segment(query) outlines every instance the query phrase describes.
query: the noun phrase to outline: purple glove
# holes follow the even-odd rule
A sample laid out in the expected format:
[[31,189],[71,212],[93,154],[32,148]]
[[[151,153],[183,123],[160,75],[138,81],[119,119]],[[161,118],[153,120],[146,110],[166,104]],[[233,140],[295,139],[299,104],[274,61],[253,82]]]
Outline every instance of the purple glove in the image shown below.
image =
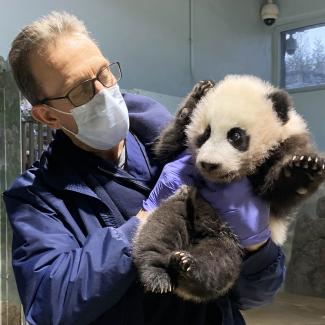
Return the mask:
[[156,208],[162,200],[164,200],[175,193],[181,185],[194,185],[194,178],[197,174],[195,167],[193,163],[191,155],[190,155],[185,152],[183,152],[176,160],[172,162],[165,165],[159,178],[155,186],[151,192],[147,200],[143,200],[143,210],[150,211]]
[[228,224],[228,225],[237,236],[242,246],[246,247],[252,245],[258,244],[270,238],[271,233],[268,227],[269,223],[269,204],[256,195],[252,191],[252,187],[248,179],[244,178],[245,179],[227,184],[221,184],[205,181],[200,182],[197,186],[200,194],[220,215],[221,219]]

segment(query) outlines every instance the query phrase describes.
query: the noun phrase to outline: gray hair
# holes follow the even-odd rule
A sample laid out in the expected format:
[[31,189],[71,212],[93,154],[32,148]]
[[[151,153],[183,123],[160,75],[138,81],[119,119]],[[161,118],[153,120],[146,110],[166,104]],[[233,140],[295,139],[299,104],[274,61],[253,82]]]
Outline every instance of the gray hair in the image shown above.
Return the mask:
[[84,23],[74,16],[65,12],[56,12],[54,11],[47,15],[27,26],[18,34],[12,43],[11,49],[9,53],[9,62],[12,68],[13,74],[17,84],[21,92],[32,105],[38,104],[42,91],[41,87],[37,82],[31,71],[30,64],[30,55],[32,51],[41,54],[43,50],[46,50],[47,46],[52,43],[52,44],[61,36],[76,33],[82,34],[90,38],[89,34]]

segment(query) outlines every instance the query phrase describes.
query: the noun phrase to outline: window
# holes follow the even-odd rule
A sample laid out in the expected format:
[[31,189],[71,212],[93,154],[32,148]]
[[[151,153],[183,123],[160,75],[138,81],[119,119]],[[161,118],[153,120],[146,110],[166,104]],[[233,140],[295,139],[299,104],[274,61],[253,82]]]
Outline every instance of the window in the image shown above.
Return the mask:
[[291,90],[314,87],[313,88],[325,87],[325,23],[313,25],[283,31],[280,33],[281,37],[281,60],[280,83],[281,87]]

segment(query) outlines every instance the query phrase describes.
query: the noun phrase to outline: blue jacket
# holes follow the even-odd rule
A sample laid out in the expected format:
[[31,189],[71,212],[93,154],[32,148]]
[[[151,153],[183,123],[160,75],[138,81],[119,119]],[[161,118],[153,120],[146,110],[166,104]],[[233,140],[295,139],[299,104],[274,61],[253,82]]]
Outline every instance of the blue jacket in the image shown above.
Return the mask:
[[245,257],[240,277],[235,286],[228,295],[208,304],[196,304],[184,301],[171,294],[163,295],[144,293],[137,279],[131,256],[131,241],[138,223],[136,215],[162,169],[150,154],[150,145],[161,129],[172,117],[160,104],[142,96],[127,94],[123,97],[128,105],[131,128],[126,140],[127,164],[126,170],[121,170],[100,158],[78,148],[60,131],[56,132],[54,140],[35,165],[22,174],[4,194],[4,199],[13,231],[13,266],[17,284],[27,321],[31,324],[94,324],[131,325],[186,324],[190,325],[217,324],[231,325],[245,324],[239,310],[261,305],[269,302],[283,281],[284,269],[284,257],[282,251],[271,240],[257,252]]

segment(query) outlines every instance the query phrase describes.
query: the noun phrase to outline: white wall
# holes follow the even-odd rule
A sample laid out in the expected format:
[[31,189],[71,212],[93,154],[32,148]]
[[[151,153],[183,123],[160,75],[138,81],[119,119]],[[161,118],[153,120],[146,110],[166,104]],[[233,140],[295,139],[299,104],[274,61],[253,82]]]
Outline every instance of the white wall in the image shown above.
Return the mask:
[[[260,21],[259,12],[264,0],[192,0],[192,77],[190,73],[189,18],[189,4],[191,0],[118,0],[93,0],[92,2],[84,0],[55,1],[47,0],[10,0],[0,0],[0,55],[7,56],[11,41],[22,27],[42,15],[54,10],[67,10],[84,20],[95,39],[97,39],[105,55],[121,61],[123,72],[121,87],[127,89],[140,89],[151,92],[176,97],[184,96],[191,88],[196,80],[210,78],[218,80],[230,73],[247,73],[257,75],[266,80],[271,80],[272,62],[271,40],[274,27],[267,27]],[[321,121],[325,119],[325,111],[322,107],[325,100],[325,91],[293,94],[298,110],[305,116],[320,147],[325,149],[325,135]],[[281,14],[277,24],[284,24],[315,16],[325,12],[325,0],[277,0]]]
[[182,100],[182,97],[173,96],[167,95],[160,93],[153,92],[142,89],[132,88],[134,89],[129,89],[125,90],[125,92],[134,93],[132,94],[137,94],[149,97],[157,101],[163,105],[174,115],[176,111],[180,104]]
[[320,90],[318,91],[304,92],[291,94],[292,95],[297,111],[303,115],[308,124],[310,130],[319,149],[325,152],[325,90]]
[[[10,0],[0,0],[0,55],[7,55],[11,41],[21,28],[38,17],[52,10],[67,10],[84,20],[105,54],[111,58],[121,60],[124,75],[120,86],[127,88],[139,88],[175,96],[183,96],[190,90],[194,81],[190,77],[189,20],[189,0],[118,0],[95,0],[91,2],[83,0],[56,1],[44,0]],[[195,80],[205,78],[221,79],[226,73],[253,73],[270,80],[270,43],[267,37],[270,32],[259,20],[259,1],[253,0],[238,1],[234,0],[193,0],[193,18],[193,67]]]
[[1,33],[0,46],[0,55],[7,55],[11,41],[18,32],[20,28],[42,15],[54,10],[65,10],[76,15],[86,23],[93,36],[97,40],[104,53],[112,59],[120,60],[123,72],[122,88],[142,88],[157,92],[175,95],[188,92],[189,80],[187,56],[188,31],[187,20],[188,15],[187,0],[166,0],[162,1],[156,0],[121,0],[117,1],[111,0],[99,0],[89,1],[83,0],[55,1],[45,0],[13,1],[0,0],[0,29]]
[[226,74],[235,73],[244,73],[253,74],[267,80],[271,80],[271,45],[270,41],[271,31],[268,27],[263,24],[260,18],[260,1],[252,0],[238,1],[230,0],[226,1],[222,0],[203,0],[194,2],[194,74],[197,79],[205,78],[209,77],[217,80],[222,79]]
[[311,17],[317,16],[325,13],[325,1],[323,0],[277,0],[280,10],[280,18],[277,23],[282,23],[302,20]]

